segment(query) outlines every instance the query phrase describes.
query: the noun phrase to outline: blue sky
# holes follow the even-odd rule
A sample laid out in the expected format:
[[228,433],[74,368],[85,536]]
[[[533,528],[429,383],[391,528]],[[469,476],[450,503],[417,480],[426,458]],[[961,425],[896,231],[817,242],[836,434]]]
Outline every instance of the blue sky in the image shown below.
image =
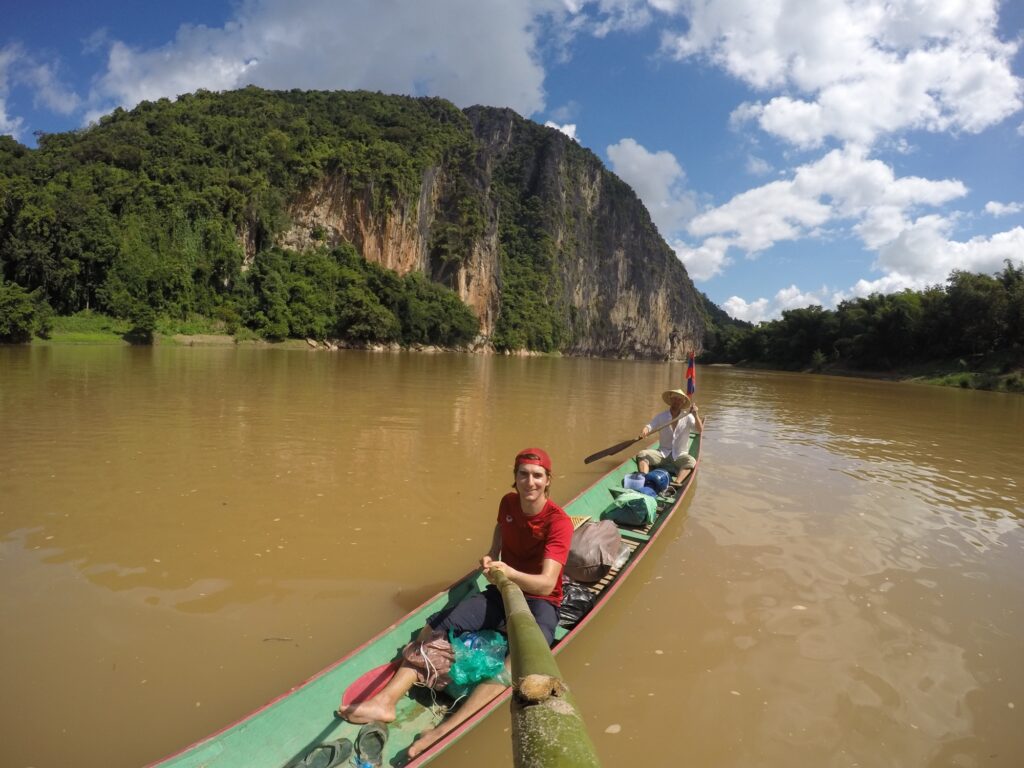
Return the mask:
[[0,32],[0,130],[32,146],[35,133],[79,129],[114,108],[203,88],[220,91],[254,84],[269,88],[355,89],[447,97],[459,105],[510,106],[524,116],[559,128],[592,150],[636,190],[699,288],[736,317],[756,321],[811,303],[832,307],[843,298],[941,283],[953,269],[997,271],[1005,259],[1024,261],[1024,3],[987,0],[259,0],[145,3],[110,0],[75,2],[7,3]]

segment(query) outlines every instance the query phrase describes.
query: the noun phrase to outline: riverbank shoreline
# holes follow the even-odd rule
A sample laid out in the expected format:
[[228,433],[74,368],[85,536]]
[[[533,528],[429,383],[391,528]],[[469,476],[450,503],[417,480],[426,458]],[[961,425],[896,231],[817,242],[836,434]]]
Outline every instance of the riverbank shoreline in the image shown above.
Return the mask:
[[218,347],[281,349],[316,351],[335,351],[345,349],[379,352],[400,352],[480,354],[526,357],[561,357],[561,352],[548,353],[526,350],[499,352],[488,343],[478,344],[471,347],[449,347],[437,345],[366,342],[362,343],[333,339],[322,340],[310,339],[287,339],[272,341],[253,336],[236,336],[226,333],[154,333],[151,339],[144,343],[131,340],[129,332],[112,329],[93,329],[89,330],[54,330],[45,338],[33,338],[30,344],[36,346],[111,345],[135,346]]
[[741,369],[803,373],[904,383],[1020,394],[1024,394],[1024,359],[1015,359],[1002,355],[989,358],[980,358],[969,364],[962,359],[931,361],[906,367],[878,371],[853,369],[836,363],[818,368],[810,367],[798,370],[792,370],[772,367],[761,363],[711,363]]
[[[817,374],[864,379],[1024,394],[1024,355],[1007,353],[987,357],[979,356],[972,360],[954,359],[927,362],[905,367],[878,371],[854,369],[839,363],[830,363],[817,368],[809,367],[795,371],[754,362],[724,363],[706,363],[711,365],[744,369]],[[378,352],[460,353],[525,357],[561,357],[562,353],[548,353],[525,350],[498,352],[489,343],[478,340],[474,345],[461,347],[371,342],[364,343],[341,340],[291,339],[268,341],[245,329],[236,336],[207,326],[188,333],[182,333],[170,328],[155,331],[150,342],[154,346],[225,347],[323,351],[348,349]],[[34,338],[30,344],[42,346],[110,344],[115,345],[138,346],[131,336],[129,323],[98,315],[57,318],[47,339]]]

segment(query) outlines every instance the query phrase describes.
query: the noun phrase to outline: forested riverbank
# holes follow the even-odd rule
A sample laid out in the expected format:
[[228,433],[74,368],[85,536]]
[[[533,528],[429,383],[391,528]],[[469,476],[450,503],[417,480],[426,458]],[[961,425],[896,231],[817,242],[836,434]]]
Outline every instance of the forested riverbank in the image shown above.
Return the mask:
[[403,276],[361,258],[349,245],[301,252],[275,248],[260,253],[251,269],[240,275],[233,301],[216,307],[212,314],[161,312],[158,304],[139,302],[128,312],[118,315],[82,310],[58,319],[40,290],[30,292],[15,283],[0,282],[0,340],[9,343],[27,342],[33,335],[43,338],[72,334],[72,340],[89,341],[89,337],[119,335],[134,343],[151,343],[156,336],[223,333],[243,341],[257,339],[275,342],[291,339],[342,339],[354,344],[387,343],[459,346],[470,343],[478,333],[478,321],[471,311],[452,291],[414,272]]
[[[218,94],[203,91],[116,110],[83,131],[40,135],[35,150],[0,135],[0,301],[13,321],[0,336],[16,342],[46,330],[47,317],[91,310],[129,321],[139,342],[153,336],[162,322],[190,323],[200,316],[222,323],[226,330],[274,341],[288,338],[341,339],[347,343],[460,346],[477,339],[499,351],[530,351],[618,357],[677,358],[700,346],[708,310],[679,260],[658,233],[638,196],[593,154],[560,132],[524,119],[509,109],[476,107],[461,111],[448,101],[360,92],[272,91],[252,87]],[[647,305],[661,308],[655,315],[639,313]]]
[[[0,280],[0,343],[24,343],[36,338],[57,343],[206,344],[279,344],[295,346],[495,351],[495,346],[480,340],[476,318],[454,293],[414,272],[403,276],[362,259],[349,245],[302,253],[278,249],[265,252],[244,280],[246,300],[207,316],[193,313],[181,318],[144,306],[132,317],[116,317],[88,310],[58,317],[40,294]],[[993,276],[955,271],[945,286],[842,301],[835,310],[812,307],[784,311],[780,319],[753,326],[731,320],[725,313],[709,314],[701,363],[730,363],[742,367],[902,380],[964,388],[1024,393],[1024,269],[1007,262],[1003,271]]]
[[[758,361],[740,361],[729,363],[702,361],[707,364],[756,370],[793,370],[839,376],[896,381],[974,389],[1024,393],[1024,379],[1019,352],[1010,351],[924,362],[908,366],[883,370],[853,368],[841,362],[830,362],[818,367],[782,368]],[[141,343],[165,346],[242,346],[326,350],[349,348],[381,350],[495,352],[490,346],[450,346],[435,344],[363,341],[300,339],[295,338],[270,341],[242,327],[229,334],[223,321],[197,317],[188,322],[161,318],[157,321],[153,334]],[[72,316],[49,317],[46,336],[28,340],[35,344],[72,345],[107,344],[140,344],[131,322],[88,311],[84,311]],[[520,351],[518,355],[557,354]]]
[[0,343],[26,343],[35,337],[62,342],[174,343],[182,337],[223,337],[226,343],[308,343],[324,346],[475,349],[501,352],[680,360],[694,350],[702,362],[922,380],[973,388],[1024,390],[1024,262],[1010,260],[997,275],[954,272],[943,286],[842,300],[833,311],[817,306],[786,310],[779,319],[753,325],[735,320],[696,289],[631,189],[566,136],[500,109],[457,109],[446,101],[356,93],[246,90],[221,94],[203,92],[116,111],[85,131],[40,136],[35,151],[0,136]]
[[954,271],[944,285],[884,295],[878,294],[841,301],[834,311],[815,306],[783,311],[781,318],[754,326],[740,323],[721,324],[709,330],[703,361],[738,364],[750,368],[802,371],[917,381],[968,388],[1024,392],[1024,266],[1007,261],[1003,270],[995,275]]
[[[993,354],[974,357],[969,359],[957,358],[930,361],[914,365],[884,370],[868,370],[851,368],[840,363],[826,364],[818,368],[807,367],[796,372],[834,376],[953,387],[964,389],[996,391],[1024,394],[1024,376],[1019,358],[1010,357],[1005,354]],[[763,363],[742,361],[734,364],[718,363],[714,365],[752,370],[792,371]]]

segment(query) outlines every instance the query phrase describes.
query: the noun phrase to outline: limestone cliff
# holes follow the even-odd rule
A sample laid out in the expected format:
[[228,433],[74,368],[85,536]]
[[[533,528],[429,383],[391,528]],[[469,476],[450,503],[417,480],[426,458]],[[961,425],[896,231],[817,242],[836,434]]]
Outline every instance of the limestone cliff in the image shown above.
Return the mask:
[[609,172],[595,155],[557,131],[531,122],[506,109],[474,107],[464,111],[472,137],[470,154],[444,158],[423,170],[418,194],[398,196],[385,205],[375,204],[372,188],[354,189],[342,167],[290,199],[291,226],[279,238],[280,244],[300,249],[319,243],[351,242],[368,259],[403,274],[416,269],[456,290],[481,320],[481,333],[488,339],[503,339],[504,346],[518,346],[514,314],[539,313],[548,315],[546,344],[569,354],[681,360],[689,350],[700,351],[706,322],[702,302],[683,266],[657,231],[642,203],[625,183]]

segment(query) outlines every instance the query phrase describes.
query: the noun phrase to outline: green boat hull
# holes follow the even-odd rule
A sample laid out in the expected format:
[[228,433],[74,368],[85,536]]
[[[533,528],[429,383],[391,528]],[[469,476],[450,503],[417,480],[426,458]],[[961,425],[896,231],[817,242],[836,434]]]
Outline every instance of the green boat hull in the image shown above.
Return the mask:
[[[477,569],[413,611],[345,657],[232,725],[152,765],[164,768],[280,768],[297,759],[323,741],[346,737],[354,741],[360,727],[333,717],[342,693],[367,673],[395,661],[402,647],[416,636],[430,615],[474,592],[486,588],[487,582]],[[418,735],[438,724],[427,690],[417,688],[399,703],[396,720],[390,724],[384,766],[419,766],[428,762],[449,747],[508,697],[507,691],[441,741],[411,761],[405,752]],[[678,508],[696,476],[696,467],[672,501],[659,500],[659,514],[653,524],[643,529],[620,528],[624,541],[632,548],[628,561],[596,586],[597,593],[593,609],[569,631],[559,626],[553,651],[558,654],[575,634],[582,631],[618,588]],[[563,507],[570,516],[597,519],[612,505],[611,488],[621,488],[624,475],[637,469],[631,458],[607,473]],[[700,461],[701,435],[691,435],[691,454]]]

